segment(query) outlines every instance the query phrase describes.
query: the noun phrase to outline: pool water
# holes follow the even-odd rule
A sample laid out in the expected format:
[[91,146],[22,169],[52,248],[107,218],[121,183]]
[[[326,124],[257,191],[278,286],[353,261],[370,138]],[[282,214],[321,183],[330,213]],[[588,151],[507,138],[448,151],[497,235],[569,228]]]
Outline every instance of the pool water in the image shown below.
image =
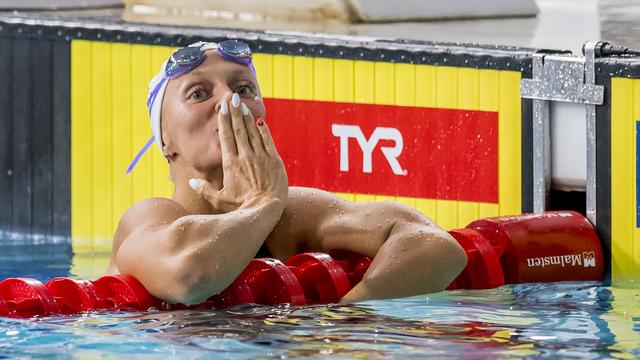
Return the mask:
[[[640,356],[640,290],[611,288],[598,283],[574,283],[534,284],[501,287],[497,289],[478,291],[452,291],[403,299],[364,302],[352,305],[302,306],[241,306],[224,310],[157,312],[144,313],[106,312],[25,320],[0,318],[0,357],[93,358],[203,359],[308,358],[421,358],[470,357],[482,359],[526,357],[573,358],[634,358]],[[70,258],[50,257],[13,259],[0,261],[0,277],[29,276],[45,281],[53,277],[83,274],[84,278],[96,278],[101,274],[91,264],[106,264],[106,256],[88,259]],[[86,264],[83,270],[75,264]]]

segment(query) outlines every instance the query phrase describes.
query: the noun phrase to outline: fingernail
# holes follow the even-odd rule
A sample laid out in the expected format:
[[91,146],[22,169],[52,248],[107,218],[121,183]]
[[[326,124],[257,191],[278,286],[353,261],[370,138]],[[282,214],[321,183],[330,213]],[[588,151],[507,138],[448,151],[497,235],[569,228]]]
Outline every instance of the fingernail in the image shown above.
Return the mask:
[[242,108],[242,112],[244,116],[250,115],[249,114],[249,110],[245,103],[240,104],[243,106],[241,106]]
[[227,115],[228,113],[228,105],[225,98],[222,103],[220,108],[220,112],[224,115]]
[[196,179],[190,178],[188,184],[189,182],[189,186],[195,191],[199,191],[202,185],[202,180],[198,179]]
[[261,117],[259,115],[256,119],[256,122],[258,126],[263,126],[264,124],[264,123]]
[[238,94],[236,93],[234,93],[232,97],[232,102],[231,100],[232,105],[234,108],[238,108],[240,105],[240,99]]

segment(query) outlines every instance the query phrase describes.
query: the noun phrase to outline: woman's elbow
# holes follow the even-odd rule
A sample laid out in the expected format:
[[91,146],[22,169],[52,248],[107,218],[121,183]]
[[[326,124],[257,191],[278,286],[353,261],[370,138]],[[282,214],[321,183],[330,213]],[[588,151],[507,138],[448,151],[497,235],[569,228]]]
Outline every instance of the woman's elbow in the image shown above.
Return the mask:
[[445,249],[445,257],[451,273],[454,274],[454,278],[458,276],[465,268],[467,266],[468,258],[465,251],[459,243],[452,236],[447,234],[446,244]]

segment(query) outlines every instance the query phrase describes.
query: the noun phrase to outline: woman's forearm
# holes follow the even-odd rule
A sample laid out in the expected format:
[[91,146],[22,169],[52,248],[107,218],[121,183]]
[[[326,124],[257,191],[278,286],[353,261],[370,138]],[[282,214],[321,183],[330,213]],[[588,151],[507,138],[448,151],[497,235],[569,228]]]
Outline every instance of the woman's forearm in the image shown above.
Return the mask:
[[[155,295],[167,300],[189,304],[198,303],[226,288],[242,271],[258,251],[260,247],[279,220],[285,204],[277,198],[250,199],[245,207],[224,214],[214,215],[189,215],[180,218],[170,225],[167,238],[175,243],[165,255],[174,263],[169,267],[173,270],[172,278],[173,288],[170,293]],[[141,281],[146,284],[151,284],[155,281]],[[152,278],[157,274],[150,274]]]
[[192,219],[186,219],[183,223],[192,225],[185,227],[185,235],[191,239],[188,250],[182,253],[185,254],[184,265],[187,269],[183,272],[186,277],[185,283],[190,285],[191,291],[191,302],[196,303],[205,299],[212,294],[218,293],[228,286],[242,271],[258,251],[279,220],[285,205],[280,200],[273,198],[251,200],[249,205],[222,215],[217,215],[215,220],[211,221],[202,216],[196,216]]
[[348,302],[371,299],[395,298],[435,292],[443,290],[450,284],[466,265],[466,255],[455,239],[445,232],[427,225],[420,224],[400,223],[395,225],[387,240],[381,247],[373,260],[371,265],[360,283],[355,286],[340,302]]

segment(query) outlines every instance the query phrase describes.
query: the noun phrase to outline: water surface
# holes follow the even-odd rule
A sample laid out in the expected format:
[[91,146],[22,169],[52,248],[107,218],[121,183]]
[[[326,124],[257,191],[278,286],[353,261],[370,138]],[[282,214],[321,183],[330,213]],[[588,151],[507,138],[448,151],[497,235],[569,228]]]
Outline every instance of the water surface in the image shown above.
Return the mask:
[[[632,358],[640,356],[640,323],[639,290],[610,288],[600,283],[575,283],[533,284],[510,286],[480,291],[455,291],[395,300],[365,302],[346,306],[338,305],[291,307],[242,306],[224,310],[159,312],[145,313],[107,312],[29,320],[0,319],[0,352],[7,357],[85,358],[89,357],[114,358],[132,357],[154,359],[249,359],[326,358],[421,358],[470,357],[483,359],[525,357],[574,358]],[[18,260],[0,268],[1,276],[30,276],[45,280],[56,276],[83,273],[85,277],[97,277],[100,273],[96,264],[104,264],[107,259],[103,256],[75,259],[73,264],[55,259],[34,261]]]

